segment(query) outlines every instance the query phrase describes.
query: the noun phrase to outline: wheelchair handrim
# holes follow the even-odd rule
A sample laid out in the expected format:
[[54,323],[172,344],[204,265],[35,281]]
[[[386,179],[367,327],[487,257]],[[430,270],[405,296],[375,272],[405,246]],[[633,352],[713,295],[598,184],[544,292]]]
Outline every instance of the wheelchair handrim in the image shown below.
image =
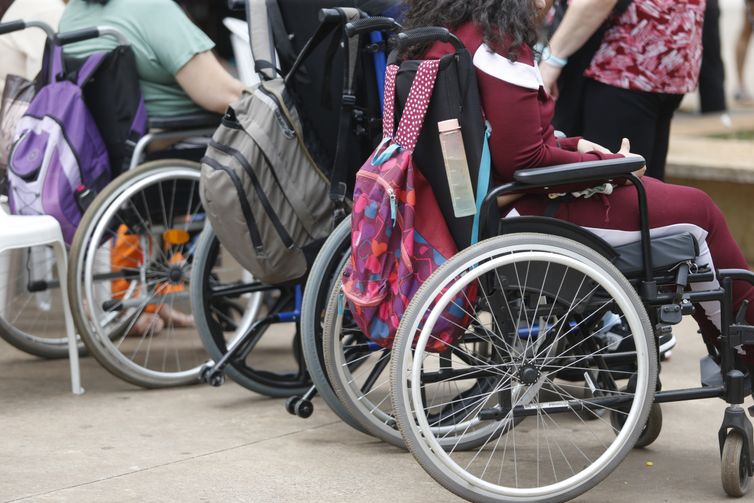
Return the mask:
[[[187,180],[198,184],[200,177],[200,172],[195,169],[184,167],[169,166],[156,170],[145,171],[139,178],[129,180],[130,184],[123,192],[116,192],[102,204],[94,218],[97,224],[85,249],[85,253],[80,254],[79,270],[83,270],[84,264],[96,259],[97,251],[107,229],[107,225],[110,220],[132,196],[147,187],[169,180]],[[161,372],[139,365],[122,355],[107,333],[104,332],[93,306],[91,305],[81,311],[88,313],[88,324],[91,331],[97,334],[93,339],[103,353],[109,355],[109,360],[117,365],[128,369],[150,379],[157,379],[168,385],[172,381],[181,382],[198,376],[202,364],[186,370],[171,372]],[[84,271],[84,298],[89,299],[90,305],[95,297],[95,285],[94,270],[92,266]],[[83,299],[79,299],[75,301],[81,303]]]
[[[579,484],[595,476],[616,453],[623,448],[639,419],[638,409],[644,400],[648,372],[643,368],[648,358],[648,349],[644,338],[637,337],[636,351],[639,364],[637,390],[626,423],[610,446],[588,468],[565,480],[540,488],[506,488],[502,492],[500,487],[468,473],[447,454],[433,435],[423,435],[421,431],[432,431],[423,410],[420,386],[411,386],[410,399],[404,401],[413,405],[413,411],[408,412],[417,421],[405,426],[418,430],[413,433],[421,439],[420,446],[440,459],[445,466],[452,471],[454,477],[465,485],[475,486],[491,495],[527,498],[553,497],[572,489],[575,484]],[[545,260],[571,267],[580,272],[599,281],[626,314],[628,324],[633,328],[641,328],[642,324],[624,291],[617,287],[615,280],[604,272],[601,266],[578,255],[578,260],[567,251],[546,245],[537,245],[539,251],[533,253],[531,246],[522,245],[506,247],[510,254],[493,258],[501,252],[497,250],[473,258],[452,271],[444,272],[446,279],[435,291],[444,288],[460,274],[473,267],[473,280],[491,270],[514,262],[517,258],[517,252],[526,252],[529,260]],[[430,313],[420,334],[411,363],[411,382],[421,382],[421,371],[424,351],[432,329],[445,307],[469,282],[456,281],[442,296]],[[434,300],[429,298],[418,312],[425,313]],[[418,330],[421,319],[417,317],[409,333],[414,333]],[[409,361],[408,356],[401,355],[405,359],[401,362],[404,372]],[[405,399],[409,391],[405,385],[401,389]]]

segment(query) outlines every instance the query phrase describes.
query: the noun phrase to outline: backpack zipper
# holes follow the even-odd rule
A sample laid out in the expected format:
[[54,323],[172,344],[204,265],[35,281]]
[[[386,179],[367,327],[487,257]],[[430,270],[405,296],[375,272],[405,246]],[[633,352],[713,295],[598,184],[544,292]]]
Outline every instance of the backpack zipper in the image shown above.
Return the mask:
[[259,231],[255,221],[249,204],[245,197],[241,181],[236,174],[230,169],[222,165],[214,159],[205,156],[200,162],[215,170],[223,171],[228,175],[236,190],[241,207],[242,212],[246,221],[252,243],[257,254],[257,256],[264,255],[264,249]]
[[279,99],[275,94],[265,89],[263,85],[258,86],[258,90],[273,101],[277,107],[274,113],[277,120],[283,128],[284,133],[287,138],[292,139],[296,136],[296,132],[292,124],[288,120],[284,113],[280,112],[282,107]]
[[391,218],[393,227],[396,225],[397,219],[397,196],[393,187],[378,175],[367,171],[359,171],[356,178],[361,177],[376,181],[388,194],[390,201]]
[[285,111],[285,107],[281,103],[277,96],[273,93],[265,88],[263,84],[260,84],[257,88],[259,91],[274,102],[277,108],[274,112],[277,119],[281,122],[284,127],[284,134],[290,139],[296,138],[300,143],[307,158],[319,176],[328,183],[330,183],[329,179],[322,171],[312,157],[307,147],[297,138],[298,134],[292,122]]
[[280,221],[271,205],[267,196],[264,192],[258,179],[251,165],[241,152],[229,146],[221,144],[211,139],[210,146],[234,158],[242,167],[249,176],[256,193],[263,207],[281,240],[286,248],[292,249],[296,246],[291,237]]
[[392,225],[394,228],[396,224],[397,214],[397,206],[396,197],[395,193],[391,190],[389,192],[390,201],[391,215]]
[[[384,188],[390,198],[391,210],[391,218],[394,228],[400,217],[397,211],[397,195],[395,190],[392,185],[377,174],[363,170],[357,171],[357,179],[361,177],[376,181],[380,185]],[[413,271],[413,267],[408,259],[409,254],[405,248],[401,239],[401,259],[410,271]]]

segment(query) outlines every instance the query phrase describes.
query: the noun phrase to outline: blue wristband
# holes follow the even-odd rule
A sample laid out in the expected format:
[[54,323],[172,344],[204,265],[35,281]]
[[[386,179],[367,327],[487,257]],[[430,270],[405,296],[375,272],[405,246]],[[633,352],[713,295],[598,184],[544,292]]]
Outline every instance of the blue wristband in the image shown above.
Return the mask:
[[542,56],[541,61],[550,65],[558,68],[562,68],[566,66],[568,59],[566,58],[561,58],[556,56],[551,53],[549,46],[546,46],[542,51]]

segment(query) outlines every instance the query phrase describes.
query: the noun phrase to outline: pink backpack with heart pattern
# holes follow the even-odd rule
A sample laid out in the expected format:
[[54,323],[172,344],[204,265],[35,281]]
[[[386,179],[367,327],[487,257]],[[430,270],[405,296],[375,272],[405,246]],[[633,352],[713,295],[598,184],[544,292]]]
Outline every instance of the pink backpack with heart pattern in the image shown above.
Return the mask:
[[[356,323],[371,341],[383,347],[391,347],[401,319],[415,293],[434,271],[458,251],[430,185],[414,163],[413,155],[432,94],[439,67],[439,60],[430,60],[420,64],[409,93],[398,128],[394,133],[395,85],[398,66],[390,64],[386,74],[383,141],[357,174],[353,200],[352,229],[352,255],[344,273],[343,289]],[[459,294],[437,323],[427,348],[441,352],[455,342],[469,322],[468,305],[477,293],[465,291]]]

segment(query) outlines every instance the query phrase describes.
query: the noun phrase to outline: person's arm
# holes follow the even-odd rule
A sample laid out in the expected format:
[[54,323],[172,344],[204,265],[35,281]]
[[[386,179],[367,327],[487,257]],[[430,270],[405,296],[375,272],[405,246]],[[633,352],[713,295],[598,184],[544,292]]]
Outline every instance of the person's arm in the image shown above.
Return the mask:
[[211,51],[207,51],[194,55],[176,74],[176,80],[192,100],[204,109],[221,114],[225,112],[229,104],[239,99],[244,88],[242,83],[231,76],[223,67]]
[[571,0],[562,20],[558,28],[551,38],[549,45],[549,50],[553,58],[550,62],[544,58],[540,67],[545,88],[551,96],[557,97],[557,81],[563,67],[555,61],[565,60],[581,48],[605,21],[615,6],[618,0]]
[[199,28],[195,26],[177,4],[172,1],[156,0],[151,2],[149,11],[140,11],[139,16],[147,16],[140,20],[148,43],[161,66],[175,77],[177,83],[195,103],[206,110],[218,113],[224,113],[228,105],[239,98],[243,89],[242,84],[231,76],[222,66],[211,51],[215,44]]
[[618,157],[622,156],[600,151],[579,152],[578,149],[569,150],[558,147],[555,141],[550,142],[544,141],[549,132],[544,130],[541,121],[541,103],[537,91],[516,86],[483,74],[479,80],[486,115],[492,127],[492,136],[490,141],[493,164],[503,180],[511,180],[514,170],[540,167]]

